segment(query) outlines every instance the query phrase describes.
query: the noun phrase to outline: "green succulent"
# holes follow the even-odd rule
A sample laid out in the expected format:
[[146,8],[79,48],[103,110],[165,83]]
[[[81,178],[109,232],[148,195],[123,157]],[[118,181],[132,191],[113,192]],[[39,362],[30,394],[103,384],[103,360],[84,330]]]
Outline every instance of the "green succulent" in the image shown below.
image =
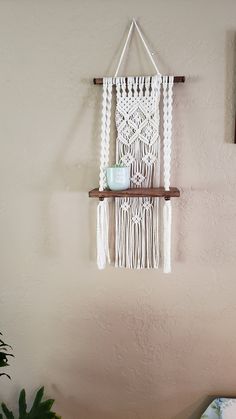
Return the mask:
[[[41,387],[38,391],[36,395],[30,411],[27,412],[26,394],[24,389],[20,392],[19,401],[19,415],[16,417],[19,419],[61,419],[56,413],[51,411],[52,406],[55,400],[50,399],[43,401],[42,400],[44,392],[44,387]],[[7,408],[6,404],[2,403],[1,405],[3,414],[0,413],[0,419],[4,419],[3,413],[6,419],[16,419],[12,411]]]
[[111,167],[115,168],[119,168],[126,167],[122,162],[118,162],[120,163],[117,163],[111,166]]
[[[8,357],[13,357],[15,356],[11,353],[8,352],[12,350],[12,347],[8,344],[6,344],[0,337],[0,368],[4,368],[8,366],[9,366],[8,359]],[[0,377],[2,376],[6,376],[9,378],[11,377],[6,373],[0,373]],[[2,334],[0,331],[0,335],[2,336]]]

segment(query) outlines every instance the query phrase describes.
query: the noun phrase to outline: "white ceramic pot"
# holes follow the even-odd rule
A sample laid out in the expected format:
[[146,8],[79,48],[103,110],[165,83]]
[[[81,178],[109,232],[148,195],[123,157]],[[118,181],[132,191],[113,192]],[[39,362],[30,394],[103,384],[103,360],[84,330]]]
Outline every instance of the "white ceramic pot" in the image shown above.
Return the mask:
[[108,186],[112,191],[124,190],[128,189],[130,186],[130,167],[108,167],[106,171],[107,173],[107,180]]

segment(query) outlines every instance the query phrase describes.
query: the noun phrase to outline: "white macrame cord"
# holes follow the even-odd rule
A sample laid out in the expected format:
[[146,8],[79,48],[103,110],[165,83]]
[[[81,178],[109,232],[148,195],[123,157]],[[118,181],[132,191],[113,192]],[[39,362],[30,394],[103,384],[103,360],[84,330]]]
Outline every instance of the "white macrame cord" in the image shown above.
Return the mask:
[[130,26],[126,40],[120,57],[115,73],[114,77],[116,78],[118,75],[119,70],[122,62],[130,39],[132,34],[133,28],[135,27],[143,44],[146,51],[154,67],[157,74],[160,75],[162,75],[161,74],[157,66],[150,50],[145,40],[141,30],[135,19],[133,19]]
[[[163,144],[164,174],[164,186],[165,190],[170,190],[170,180],[171,158],[172,134],[172,113],[173,91],[173,76],[163,76],[163,125],[164,133]],[[164,273],[171,273],[171,231],[172,215],[171,200],[165,200],[163,211],[163,227],[164,231],[163,244],[163,255]]]
[[[102,112],[101,125],[101,146],[99,184],[99,190],[102,191],[107,188],[106,169],[109,164],[110,124],[111,118],[112,86],[115,83],[116,93],[116,101],[115,120],[117,132],[116,147],[116,162],[130,167],[130,188],[147,188],[160,187],[161,150],[163,154],[163,178],[165,191],[170,189],[171,150],[172,136],[172,116],[173,86],[174,78],[170,76],[161,76],[152,54],[136,21],[133,18],[118,64],[114,78],[103,78]],[[115,198],[115,266],[118,267],[139,269],[144,268],[158,268],[160,261],[159,206],[160,198],[128,198]],[[156,72],[155,76],[121,77],[117,76],[134,28],[136,28]],[[109,244],[109,209],[108,198],[99,202],[97,209],[97,264],[99,269],[105,269],[106,263],[110,263]],[[172,213],[170,200],[166,200],[163,206],[163,266],[166,273],[171,272],[171,225]],[[160,126],[160,101],[161,93],[163,93],[163,146],[161,149]]]
[[[116,78],[116,87],[117,101],[115,118],[117,130],[116,161],[120,161],[126,166],[130,166],[131,188],[148,188],[160,186],[160,148],[159,125],[160,121],[159,110],[161,77],[157,75],[152,77],[138,77]],[[159,228],[158,224],[159,204],[159,198],[115,198],[116,231],[115,262],[115,267],[139,268],[159,268]]]
[[[103,78],[103,94],[102,107],[101,130],[100,174],[99,177],[99,190],[102,191],[107,187],[106,173],[106,169],[108,165],[109,161],[110,126],[111,112],[112,88],[112,78]],[[104,269],[106,265],[106,262],[110,263],[109,242],[109,204],[107,199],[103,199],[105,200],[100,201],[97,208],[97,264],[99,269]]]

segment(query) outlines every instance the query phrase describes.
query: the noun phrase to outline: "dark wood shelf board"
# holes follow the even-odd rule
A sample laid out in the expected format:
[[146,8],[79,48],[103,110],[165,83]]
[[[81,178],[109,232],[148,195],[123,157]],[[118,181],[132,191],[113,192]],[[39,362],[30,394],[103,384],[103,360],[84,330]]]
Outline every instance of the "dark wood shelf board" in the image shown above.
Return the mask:
[[[185,76],[174,76],[174,83],[184,83],[185,81]],[[97,85],[102,85],[103,83],[103,78],[94,78],[93,81],[94,84]],[[127,81],[127,78],[126,79]]]
[[169,199],[172,197],[179,197],[180,195],[180,191],[179,189],[175,187],[171,187],[169,191],[165,190],[163,186],[158,188],[135,188],[119,191],[115,191],[107,190],[101,191],[97,188],[90,191],[89,192],[89,197],[94,198],[100,198],[98,199],[102,200],[105,198],[118,197],[164,197],[165,199]]

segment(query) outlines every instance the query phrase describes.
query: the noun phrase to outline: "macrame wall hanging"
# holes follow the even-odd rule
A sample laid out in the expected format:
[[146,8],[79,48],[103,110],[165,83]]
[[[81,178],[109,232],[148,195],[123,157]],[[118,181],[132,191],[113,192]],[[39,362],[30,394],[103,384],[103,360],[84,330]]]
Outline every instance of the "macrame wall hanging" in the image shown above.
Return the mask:
[[[105,268],[107,262],[110,263],[109,240],[109,198],[115,198],[115,267],[130,268],[158,268],[162,259],[163,269],[166,274],[171,271],[171,198],[180,196],[179,189],[170,187],[171,152],[172,136],[172,116],[173,86],[175,82],[184,82],[185,78],[181,76],[162,76],[158,69],[137,22],[133,18],[120,58],[114,77],[105,77],[101,79],[94,79],[94,84],[103,84],[101,134],[101,147],[99,188],[89,192],[89,197],[97,197],[100,201],[97,208],[97,262],[99,270]],[[118,73],[134,28],[135,28],[155,69],[155,74],[151,76],[118,77]],[[124,191],[108,191],[106,170],[110,162],[109,158],[111,111],[113,89],[116,93],[115,121],[117,133],[116,144],[116,163],[121,162],[125,166],[130,166],[130,188]],[[162,107],[162,124],[160,124],[160,103]],[[164,198],[164,204],[160,205],[160,197]],[[164,185],[160,186],[162,177]],[[161,177],[161,168],[164,173]]]

